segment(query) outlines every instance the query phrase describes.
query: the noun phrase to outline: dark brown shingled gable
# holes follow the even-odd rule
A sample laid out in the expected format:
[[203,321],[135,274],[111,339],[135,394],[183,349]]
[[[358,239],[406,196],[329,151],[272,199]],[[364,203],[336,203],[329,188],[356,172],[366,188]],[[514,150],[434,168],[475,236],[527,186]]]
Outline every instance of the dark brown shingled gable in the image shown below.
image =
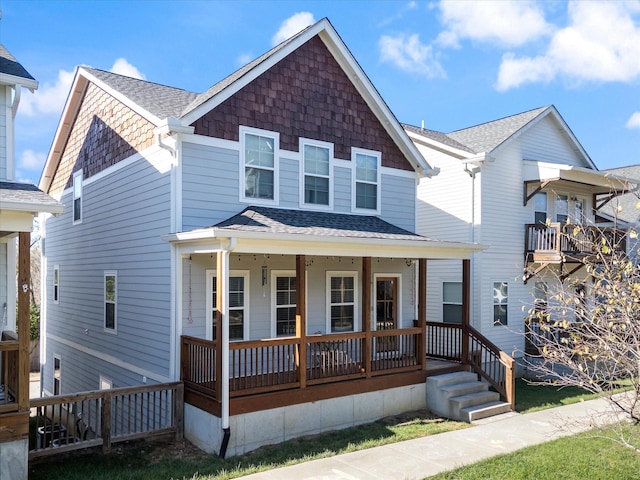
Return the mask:
[[412,167],[378,120],[319,37],[315,36],[193,124],[196,134],[237,141],[240,125],[280,132],[280,148],[298,152],[300,137],[334,143],[334,157],[351,160],[351,147],[358,147],[382,152],[382,166],[412,171]]
[[106,92],[91,82],[87,88],[59,164],[48,192],[53,195],[71,186],[74,172],[81,168],[86,179],[153,144],[153,131],[154,125],[130,109]]

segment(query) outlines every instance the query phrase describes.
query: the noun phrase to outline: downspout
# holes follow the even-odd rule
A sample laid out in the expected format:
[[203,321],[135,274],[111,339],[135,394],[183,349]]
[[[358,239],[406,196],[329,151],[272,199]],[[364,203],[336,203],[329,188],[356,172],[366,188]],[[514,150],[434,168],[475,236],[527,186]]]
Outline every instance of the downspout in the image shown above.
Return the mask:
[[176,156],[176,150],[167,144],[162,142],[162,134],[160,133],[156,133],[156,137],[158,144],[158,146],[170,152],[171,156],[175,158]]
[[221,262],[218,275],[222,275],[223,282],[222,309],[221,335],[222,355],[221,368],[222,372],[221,385],[221,409],[223,437],[219,454],[219,458],[225,458],[230,436],[230,424],[229,420],[230,414],[229,375],[229,304],[228,300],[229,282],[229,263],[230,253],[235,249],[237,241],[235,237],[230,237],[226,247],[222,249]]
[[[471,200],[470,204],[471,214],[470,224],[471,228],[470,235],[470,239],[471,243],[476,243],[477,239],[476,230],[476,212],[475,191],[476,175],[480,170],[485,161],[491,160],[487,153],[469,160],[464,162],[464,171],[471,177]],[[470,303],[473,303],[473,299],[475,294],[474,289],[474,283],[473,278],[474,274],[473,263],[473,254],[471,254],[470,265],[470,280],[469,291]],[[475,323],[470,311],[469,316],[469,323],[471,324]],[[472,167],[468,168],[470,163],[472,163]]]

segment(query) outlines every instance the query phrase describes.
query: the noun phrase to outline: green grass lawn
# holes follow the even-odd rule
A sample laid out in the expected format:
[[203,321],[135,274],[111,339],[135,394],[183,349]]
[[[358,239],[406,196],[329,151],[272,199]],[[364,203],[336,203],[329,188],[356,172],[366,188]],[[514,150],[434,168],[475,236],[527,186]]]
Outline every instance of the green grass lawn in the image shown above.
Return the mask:
[[174,448],[168,450],[165,446],[142,442],[117,447],[117,452],[104,456],[97,453],[71,456],[61,459],[52,459],[44,463],[33,465],[30,469],[30,480],[50,480],[63,479],[67,480],[146,479],[152,480],[171,479],[205,480],[235,478],[252,473],[386,444],[469,427],[466,423],[437,418],[425,411],[392,417],[365,425],[305,438],[296,439],[262,449],[241,457],[234,457],[223,460],[214,455],[192,455],[184,459],[180,451]]
[[[80,479],[85,480],[128,479],[135,480],[154,479],[176,479],[205,480],[235,478],[252,473],[386,444],[463,428],[469,424],[436,418],[423,412],[385,419],[369,424],[330,433],[288,441],[281,444],[264,448],[244,456],[221,460],[216,455],[194,454],[180,451],[179,447],[168,448],[164,445],[141,442],[117,446],[114,453],[104,456],[98,453],[76,454],[60,459],[55,457],[43,463],[32,465],[30,471],[30,480]],[[521,380],[516,381],[516,410],[523,413],[577,402],[596,397],[576,388],[559,388],[551,386],[532,386]],[[549,458],[544,460],[547,476],[513,477],[509,474],[486,477],[484,473],[476,477],[440,477],[445,478],[586,478],[582,477],[560,477],[549,474],[556,468],[560,469],[565,461],[563,452],[559,452],[557,465],[554,459],[554,449],[546,446],[533,447],[533,449],[544,448]],[[612,442],[606,441],[590,448],[612,448]],[[589,466],[576,465],[576,471]],[[589,480],[599,478],[589,474]],[[511,460],[498,460],[505,464]],[[587,438],[580,442],[591,443]]]
[[553,386],[539,385],[532,385],[521,379],[516,379],[516,411],[523,413],[528,413],[541,410],[574,403],[590,399],[598,398],[597,396],[577,387],[565,387],[561,388]]
[[640,454],[618,444],[614,440],[617,434],[613,429],[588,432],[529,447],[510,454],[502,455],[448,472],[428,478],[432,480],[506,480],[531,480],[552,479],[575,480],[629,480],[640,479]]

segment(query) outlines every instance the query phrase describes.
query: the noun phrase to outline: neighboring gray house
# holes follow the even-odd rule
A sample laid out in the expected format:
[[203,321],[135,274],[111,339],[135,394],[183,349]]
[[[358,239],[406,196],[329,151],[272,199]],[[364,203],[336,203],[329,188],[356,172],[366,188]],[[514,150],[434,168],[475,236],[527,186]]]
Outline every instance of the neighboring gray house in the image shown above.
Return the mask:
[[[471,324],[503,350],[521,355],[524,349],[523,323],[530,309],[544,305],[545,292],[556,282],[577,279],[589,280],[583,265],[590,252],[580,250],[580,242],[561,241],[561,231],[570,236],[575,224],[594,226],[600,208],[608,197],[624,193],[630,186],[628,180],[615,172],[600,172],[555,107],[547,106],[445,134],[409,125],[404,128],[425,159],[440,169],[439,175],[421,180],[418,188],[417,233],[445,240],[487,244],[490,248],[472,255],[471,280]],[[450,262],[433,262],[429,267],[427,314],[429,319],[447,322],[461,322],[456,306],[461,304],[460,267]]]
[[66,205],[65,214],[44,222],[46,341],[42,370],[44,391],[53,394],[183,379],[186,393],[185,436],[207,451],[219,450],[227,433],[229,454],[241,453],[267,443],[369,421],[395,412],[425,407],[425,305],[418,296],[426,287],[426,259],[455,259],[462,265],[479,246],[466,242],[439,242],[415,234],[416,187],[419,179],[436,173],[419,153],[329,22],[324,18],[200,94],[85,67],[78,68],[39,186]]
[[[30,233],[33,228],[33,219],[39,212],[62,213],[63,206],[33,185],[16,182],[14,151],[14,123],[23,88],[33,91],[38,88],[38,83],[4,46],[0,44],[0,480],[27,479],[29,412],[28,381],[29,363],[30,250]],[[18,267],[18,257],[21,261]]]

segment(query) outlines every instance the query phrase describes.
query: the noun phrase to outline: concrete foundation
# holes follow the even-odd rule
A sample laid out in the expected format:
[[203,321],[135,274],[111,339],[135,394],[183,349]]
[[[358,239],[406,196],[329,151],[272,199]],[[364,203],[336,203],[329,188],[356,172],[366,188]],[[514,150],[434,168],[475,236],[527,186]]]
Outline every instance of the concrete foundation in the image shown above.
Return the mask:
[[28,440],[24,439],[4,443],[0,443],[0,480],[28,480]]
[[[241,455],[265,445],[280,443],[289,439],[341,429],[374,421],[383,417],[426,407],[426,389],[425,384],[409,386],[283,407],[234,416],[230,418],[231,435],[227,450],[226,457]],[[185,437],[191,442],[208,453],[219,453],[222,440],[222,427],[220,419],[190,405],[185,405]]]

